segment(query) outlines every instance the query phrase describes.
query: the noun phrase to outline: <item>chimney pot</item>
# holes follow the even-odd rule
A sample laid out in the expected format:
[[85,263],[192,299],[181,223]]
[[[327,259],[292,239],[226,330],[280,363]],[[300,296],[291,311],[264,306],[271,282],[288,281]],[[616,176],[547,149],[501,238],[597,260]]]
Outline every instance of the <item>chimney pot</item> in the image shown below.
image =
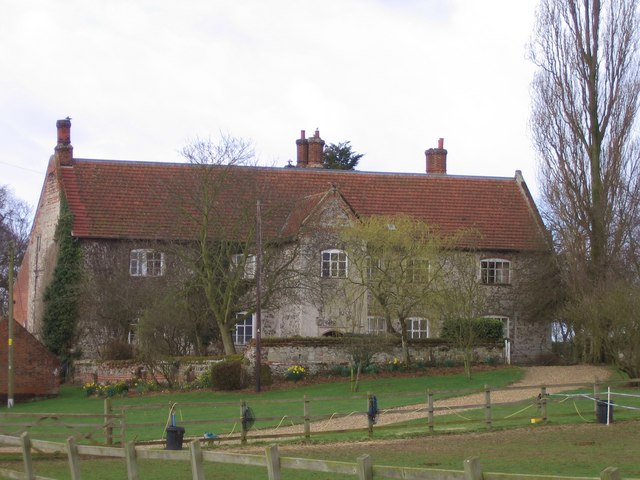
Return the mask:
[[444,138],[439,138],[438,143],[438,147],[439,149],[443,149]]

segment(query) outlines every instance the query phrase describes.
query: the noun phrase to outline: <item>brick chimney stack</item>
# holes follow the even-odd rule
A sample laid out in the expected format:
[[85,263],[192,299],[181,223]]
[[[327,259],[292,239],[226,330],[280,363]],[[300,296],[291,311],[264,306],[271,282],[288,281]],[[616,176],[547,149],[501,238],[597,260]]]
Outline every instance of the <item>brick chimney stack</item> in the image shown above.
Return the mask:
[[313,168],[323,168],[323,150],[325,143],[320,137],[319,131],[320,130],[316,129],[314,136],[308,139],[309,148],[308,163],[308,167]]
[[71,145],[70,136],[71,120],[68,116],[66,119],[59,120],[56,122],[57,132],[57,144],[54,150],[56,159],[58,160],[59,165],[65,165],[70,166],[73,162],[73,146]]
[[301,138],[296,140],[297,150],[297,161],[296,166],[305,168],[308,164],[309,156],[309,141],[305,137],[305,130],[301,130]]
[[438,148],[432,148],[425,151],[426,159],[426,174],[439,174],[443,175],[447,173],[446,162],[447,154],[447,150],[443,148],[444,139],[440,138],[438,141]]

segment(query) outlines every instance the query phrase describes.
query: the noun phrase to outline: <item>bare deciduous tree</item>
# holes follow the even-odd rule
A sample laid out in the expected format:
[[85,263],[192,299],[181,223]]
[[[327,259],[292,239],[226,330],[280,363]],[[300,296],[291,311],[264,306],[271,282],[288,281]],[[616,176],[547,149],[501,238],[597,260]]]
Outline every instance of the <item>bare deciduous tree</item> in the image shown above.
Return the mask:
[[27,203],[14,196],[14,195],[8,186],[4,185],[0,187],[0,316],[6,315],[8,311],[9,243],[13,243],[14,261],[15,268],[14,277],[20,264],[28,243],[30,209]]
[[[217,327],[226,354],[236,353],[232,333],[237,322],[243,318],[250,318],[256,308],[256,268],[256,203],[263,197],[269,196],[252,177],[253,170],[245,168],[256,163],[251,142],[221,134],[219,141],[197,140],[184,147],[180,154],[193,166],[188,192],[178,184],[176,194],[182,198],[176,202],[181,208],[178,214],[191,232],[195,232],[195,238],[181,239],[173,250],[186,269],[191,273],[193,286],[202,290],[210,314]],[[262,263],[265,273],[262,284],[262,305],[266,307],[279,301],[295,283],[295,260],[298,254],[298,243],[267,237],[263,249]],[[266,207],[262,211],[263,222],[267,224],[272,213]]]
[[[640,217],[640,159],[637,138],[636,119],[639,105],[640,83],[638,48],[638,0],[541,0],[529,54],[538,68],[533,84],[532,132],[539,159],[544,215],[553,235],[563,264],[565,285],[574,304],[589,295],[611,279],[627,273],[625,262],[621,261],[634,246],[633,231]],[[601,341],[586,325],[576,325],[576,339],[593,339],[590,349],[593,359],[599,359],[602,352]],[[571,320],[579,322],[580,314]]]

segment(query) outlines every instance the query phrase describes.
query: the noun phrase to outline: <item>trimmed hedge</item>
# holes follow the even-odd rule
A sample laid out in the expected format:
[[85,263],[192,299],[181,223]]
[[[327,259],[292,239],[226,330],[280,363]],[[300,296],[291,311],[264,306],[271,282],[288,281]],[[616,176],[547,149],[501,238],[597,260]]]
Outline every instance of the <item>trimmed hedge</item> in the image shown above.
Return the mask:
[[214,390],[220,390],[224,391],[233,390],[239,390],[247,386],[248,380],[242,362],[242,357],[234,356],[230,356],[223,361],[211,366],[211,383]]
[[471,328],[476,342],[495,342],[503,340],[503,324],[501,320],[497,319],[483,317],[474,319],[453,319],[445,320],[442,325],[441,336],[444,339],[454,341],[464,335],[467,329]]

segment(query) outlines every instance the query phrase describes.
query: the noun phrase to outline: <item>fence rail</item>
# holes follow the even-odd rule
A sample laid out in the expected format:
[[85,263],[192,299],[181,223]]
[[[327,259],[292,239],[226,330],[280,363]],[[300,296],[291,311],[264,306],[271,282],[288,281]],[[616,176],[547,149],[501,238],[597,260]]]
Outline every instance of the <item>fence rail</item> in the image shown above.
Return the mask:
[[[374,393],[351,395],[340,397],[305,397],[288,400],[266,400],[253,397],[250,404],[256,413],[255,426],[252,430],[247,422],[246,401],[222,402],[183,403],[178,406],[180,413],[179,424],[189,428],[188,437],[194,438],[193,431],[200,431],[198,436],[202,442],[208,439],[199,436],[206,431],[217,430],[216,441],[241,441],[302,437],[308,439],[316,435],[360,431],[367,431],[371,437],[378,431],[401,428],[396,423],[416,419],[410,426],[411,430],[422,429],[427,433],[466,428],[493,428],[499,425],[515,425],[533,422],[545,423],[550,417],[556,420],[581,418],[595,420],[598,398],[607,398],[606,386],[625,385],[640,385],[640,379],[600,383],[570,383],[548,386],[540,385],[494,388],[487,386],[482,390],[409,392],[379,394],[377,400],[380,415],[372,417],[368,414]],[[162,441],[168,422],[163,413],[167,408],[167,402],[141,405],[123,405],[111,399],[104,399],[104,414],[4,413],[0,413],[0,434],[17,435],[28,430],[33,438],[49,439],[66,438],[71,430],[77,442],[110,445],[116,443],[122,445],[131,440],[150,443]],[[531,390],[531,396],[525,400],[503,401],[495,394],[516,390]],[[446,402],[449,397],[476,394],[482,400],[449,406]],[[565,396],[554,393],[568,389],[589,391],[589,395]],[[335,421],[349,418],[358,418],[348,427]],[[386,425],[384,419],[395,416],[395,425]],[[336,411],[327,414],[326,405],[335,405]],[[636,407],[640,412],[640,400],[629,399]],[[147,432],[156,430],[158,435],[150,436]],[[632,415],[640,416],[630,410],[626,415]],[[182,410],[187,414],[182,418]]]
[[[243,454],[202,450],[200,443],[196,440],[189,442],[189,451],[148,450],[137,447],[130,441],[122,448],[98,446],[78,445],[73,437],[69,437],[65,444],[33,440],[26,431],[19,437],[0,435],[0,445],[15,446],[21,448],[24,468],[23,472],[0,468],[2,478],[36,480],[54,480],[47,477],[35,476],[31,449],[46,453],[67,453],[71,480],[80,480],[81,455],[124,459],[126,463],[128,480],[139,480],[138,459],[190,462],[191,472],[193,480],[204,480],[204,463],[208,462],[265,467],[268,480],[282,480],[282,470],[294,470],[312,471],[353,476],[361,480],[386,479],[439,480],[532,480],[594,480],[599,477],[561,477],[542,475],[495,473],[483,472],[478,456],[463,460],[463,471],[375,465],[369,455],[360,455],[354,463],[290,457],[280,457],[277,445],[271,445],[265,448],[265,455]],[[620,471],[614,467],[608,467],[600,473],[600,480],[621,480]]]

